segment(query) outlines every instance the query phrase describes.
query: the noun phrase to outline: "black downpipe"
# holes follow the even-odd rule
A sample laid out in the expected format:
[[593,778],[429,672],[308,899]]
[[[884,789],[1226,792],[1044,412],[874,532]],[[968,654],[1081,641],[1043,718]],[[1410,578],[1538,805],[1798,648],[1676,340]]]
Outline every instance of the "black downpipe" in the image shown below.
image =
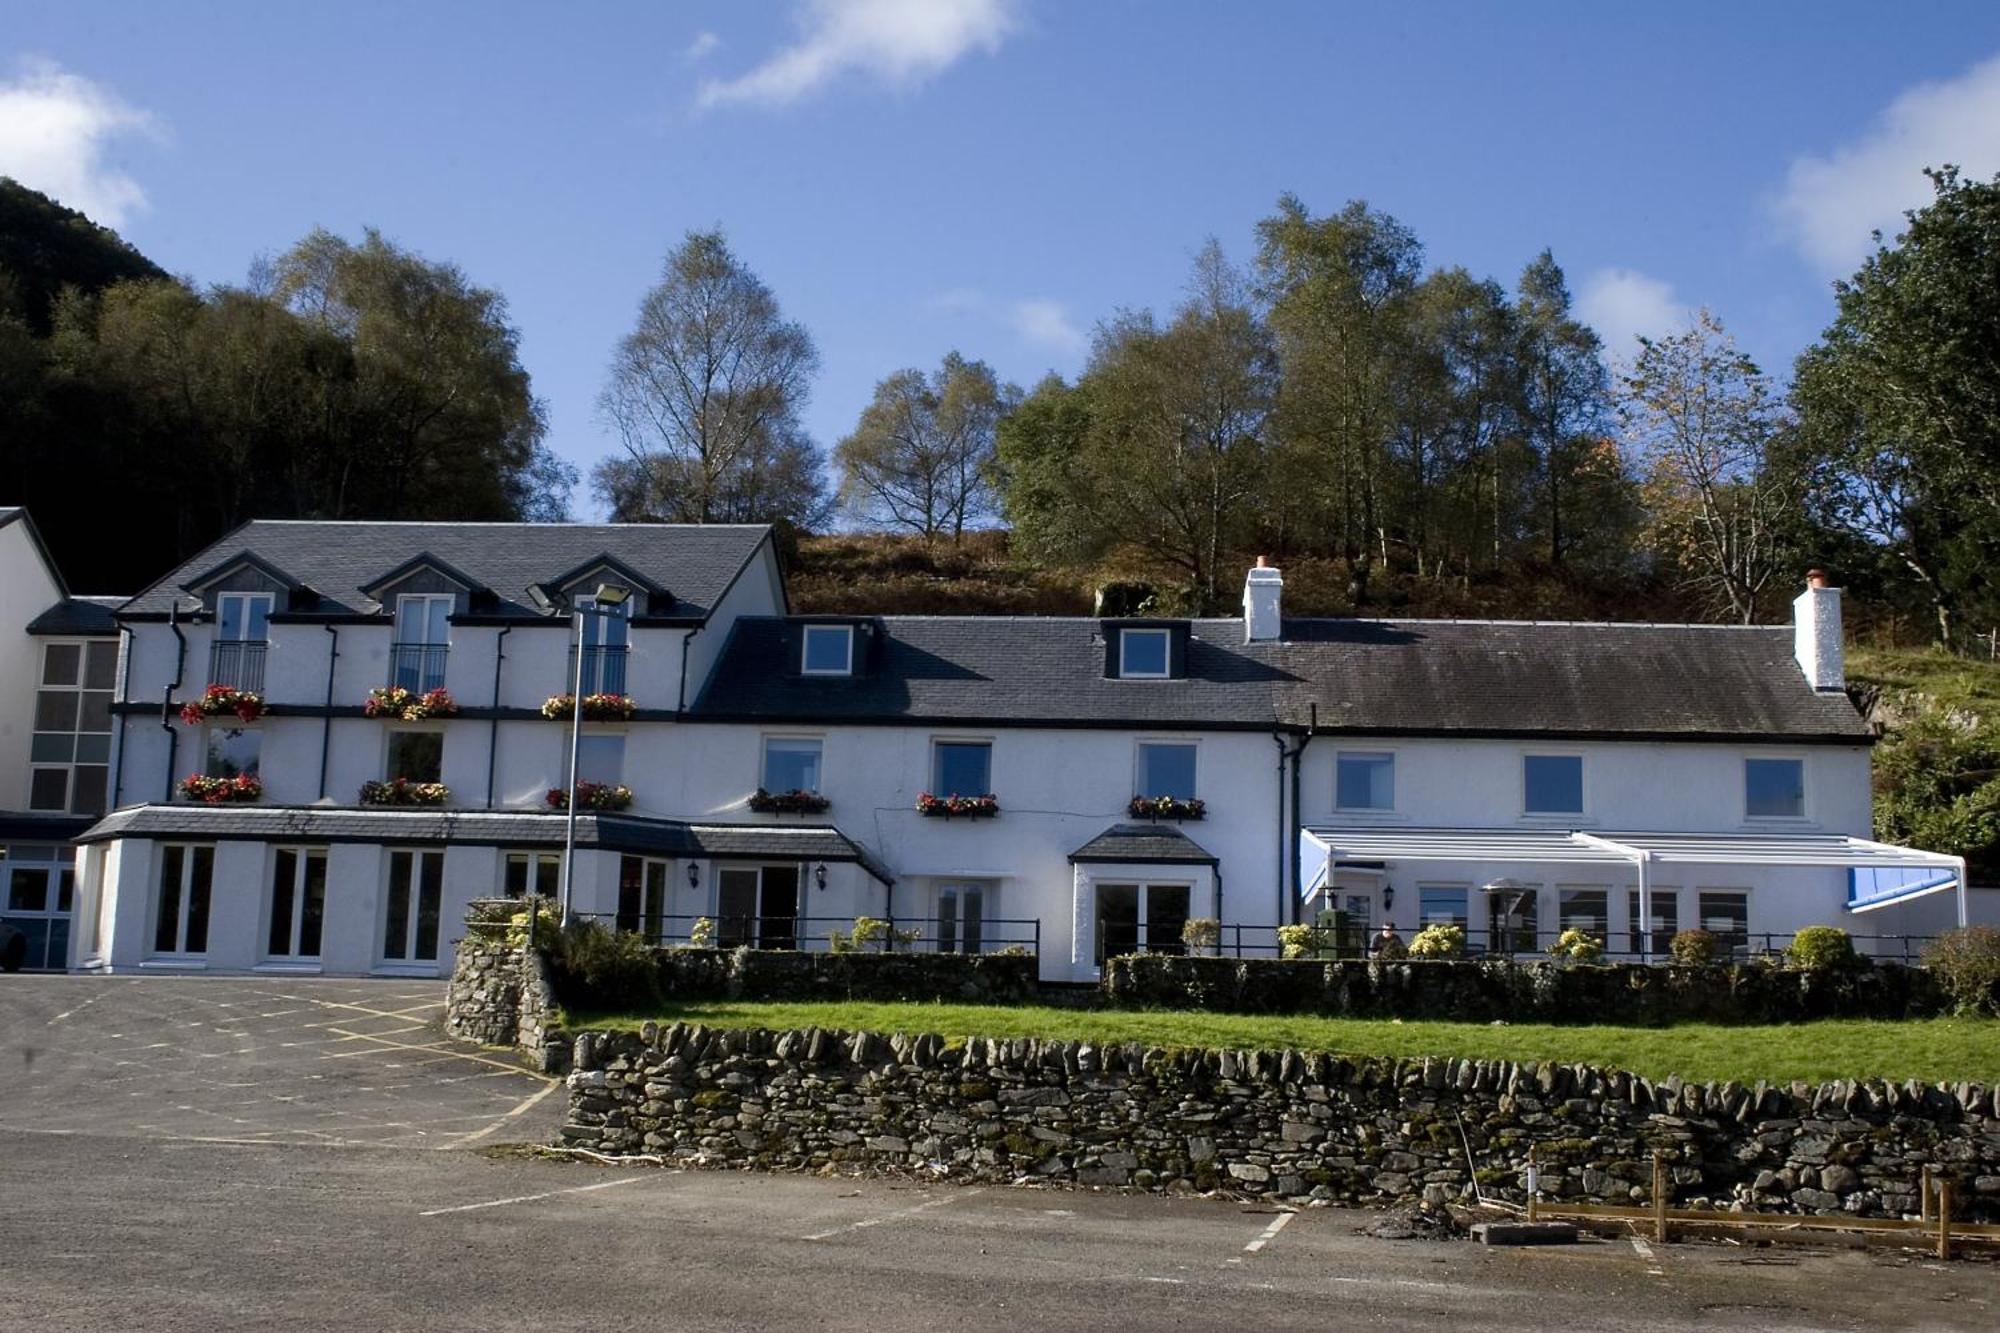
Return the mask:
[[1290,917],[1293,924],[1299,923],[1301,915],[1302,864],[1300,846],[1302,831],[1302,783],[1303,755],[1317,733],[1317,706],[1315,702],[1310,707],[1308,727],[1296,746],[1291,749],[1291,823],[1290,834],[1291,898]]
[[684,632],[681,648],[681,661],[677,695],[676,713],[677,717],[685,713],[686,703],[685,699],[689,650],[692,639],[700,632],[701,626],[697,626]]
[[1277,781],[1276,800],[1274,806],[1277,844],[1274,865],[1274,875],[1280,899],[1278,913],[1275,920],[1278,924],[1285,924],[1284,900],[1286,891],[1287,835],[1289,823],[1286,806],[1287,796],[1287,767],[1290,754],[1283,732],[1274,732],[1272,738],[1277,750]]
[[504,640],[511,631],[512,626],[503,626],[495,639],[496,655],[493,682],[492,702],[494,711],[489,726],[489,753],[486,780],[486,806],[491,809],[493,805],[497,757],[497,735],[501,697],[502,666],[505,660]]
[[322,732],[318,782],[318,799],[326,799],[326,785],[330,746],[331,709],[333,700],[338,653],[338,627],[329,623],[323,623],[321,627],[330,634],[327,683],[325,693],[325,707],[322,719]]
[[[120,645],[119,671],[114,698],[120,704],[126,703],[128,696],[132,647],[135,640],[131,626],[119,625]],[[127,724],[121,712],[118,723],[118,730],[108,803],[111,808],[117,808],[120,804]]]
[[169,738],[163,801],[171,803],[174,792],[174,773],[177,765],[178,733],[173,724],[173,695],[183,684],[187,643],[185,635],[178,626],[178,602],[170,606],[168,626],[177,640],[177,653],[174,679],[164,689],[161,723]]

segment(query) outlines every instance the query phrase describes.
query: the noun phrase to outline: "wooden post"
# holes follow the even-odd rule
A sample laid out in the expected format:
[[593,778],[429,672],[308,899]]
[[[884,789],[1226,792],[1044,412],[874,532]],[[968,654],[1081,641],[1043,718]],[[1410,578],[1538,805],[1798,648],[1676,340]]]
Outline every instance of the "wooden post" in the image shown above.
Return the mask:
[[1527,1172],[1527,1218],[1531,1223],[1537,1220],[1538,1171],[1537,1164],[1537,1146],[1531,1145],[1528,1153]]
[[1932,1169],[1927,1163],[1921,1168],[1920,1181],[1920,1218],[1923,1225],[1928,1226],[1932,1220],[1932,1192],[1934,1187]]
[[1938,1259],[1943,1260],[1951,1259],[1951,1236],[1953,1197],[1953,1184],[1947,1180],[1938,1182],[1938,1222],[1937,1237]]
[[1667,1173],[1662,1152],[1656,1148],[1652,1155],[1653,1174],[1652,1179],[1652,1199],[1654,1219],[1654,1240],[1659,1243],[1666,1243],[1668,1239],[1668,1223],[1667,1219],[1668,1203]]

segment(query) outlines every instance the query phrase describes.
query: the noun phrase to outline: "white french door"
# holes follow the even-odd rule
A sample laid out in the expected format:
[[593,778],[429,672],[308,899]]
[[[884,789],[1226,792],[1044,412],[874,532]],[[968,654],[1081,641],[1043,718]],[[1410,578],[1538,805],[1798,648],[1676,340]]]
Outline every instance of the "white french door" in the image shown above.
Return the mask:
[[439,851],[415,851],[397,850],[389,852],[389,870],[383,931],[382,960],[390,964],[434,962],[438,959],[442,892],[443,853]]

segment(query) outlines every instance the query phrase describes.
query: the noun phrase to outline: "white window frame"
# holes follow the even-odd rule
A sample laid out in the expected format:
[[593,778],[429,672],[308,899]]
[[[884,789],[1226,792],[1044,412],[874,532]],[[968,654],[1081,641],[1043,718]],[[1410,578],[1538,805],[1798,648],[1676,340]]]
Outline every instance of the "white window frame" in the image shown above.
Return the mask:
[[816,794],[822,794],[826,783],[825,737],[815,735],[782,734],[767,734],[760,737],[758,756],[757,788],[781,795],[781,790],[769,783],[768,761],[772,745],[813,746],[817,756],[817,780],[810,790]]
[[[852,676],[855,647],[854,626],[845,624],[805,624],[801,640],[801,674],[812,676]],[[845,647],[840,668],[814,667],[812,646],[815,636],[840,635]]]
[[1101,894],[1105,887],[1131,887],[1136,889],[1135,947],[1140,954],[1188,952],[1183,936],[1177,935],[1162,948],[1156,948],[1150,938],[1150,900],[1154,890],[1181,890],[1187,895],[1187,921],[1197,917],[1197,887],[1194,881],[1185,879],[1108,876],[1091,880],[1091,902],[1096,938],[1093,942],[1093,952],[1102,957],[1093,963],[1100,967],[1112,957],[1107,951],[1101,928],[1102,915]]
[[[1577,751],[1540,749],[1521,752],[1519,769],[1520,807],[1524,818],[1539,820],[1562,819],[1582,816],[1589,810],[1589,766],[1585,755]],[[1577,761],[1579,777],[1579,806],[1574,810],[1537,810],[1530,807],[1527,768],[1529,761],[1537,759],[1569,759]]]
[[[625,785],[626,755],[626,736],[622,730],[596,727],[586,724],[580,732],[578,750],[578,776],[581,781],[607,782],[611,786]],[[602,745],[609,741],[615,741],[617,745],[617,773],[609,779],[588,776],[583,763],[585,747],[593,743]]]
[[[999,789],[994,776],[995,743],[992,737],[962,736],[935,736],[931,738],[926,789],[936,796],[943,797],[955,794],[965,798],[993,794]],[[986,747],[988,760],[987,790],[983,792],[952,792],[940,790],[939,747],[945,745],[982,745]]]
[[[402,594],[397,596],[392,631],[395,643],[399,645],[434,647],[448,647],[450,640],[450,618],[456,606],[456,596],[449,594],[424,593],[420,594]],[[438,639],[430,639],[431,608],[441,602],[446,608]],[[418,632],[422,637],[412,638],[405,635],[405,613],[418,604],[422,604],[422,610],[412,617],[418,621]]]
[[[1333,788],[1334,808],[1338,813],[1386,815],[1395,813],[1398,809],[1397,752],[1393,750],[1373,749],[1336,750],[1334,758]],[[1386,759],[1389,765],[1390,779],[1389,805],[1347,806],[1340,802],[1340,762],[1343,758],[1368,759]]]
[[[241,591],[227,591],[216,594],[215,637],[220,642],[245,643],[269,643],[269,619],[275,611],[276,595],[269,592]],[[231,603],[240,603],[243,608],[238,617],[239,625],[247,626],[251,618],[248,608],[256,602],[264,603],[265,634],[258,638],[224,636],[223,629],[226,618],[224,607]]]
[[[444,852],[442,848],[393,847],[384,849],[381,907],[375,931],[378,965],[384,969],[435,970],[444,953],[446,921],[445,909],[446,899]],[[394,859],[398,855],[411,856],[402,957],[392,957],[388,954],[387,941]],[[438,866],[439,894],[437,937],[433,943],[434,953],[431,957],[417,957],[425,860],[435,856]]]
[[1187,799],[1200,799],[1202,765],[1199,741],[1168,737],[1141,737],[1134,741],[1132,785],[1134,797],[1157,797],[1164,793],[1147,790],[1145,786],[1145,749],[1149,746],[1181,746],[1194,750],[1195,778],[1193,791]]
[[[1756,825],[1796,825],[1809,822],[1812,800],[1809,766],[1804,756],[1794,754],[1749,752],[1743,755],[1740,767],[1741,805],[1745,822]],[[1750,813],[1749,772],[1752,761],[1793,763],[1798,766],[1800,795],[1799,812],[1794,815],[1758,815]]]
[[556,882],[551,888],[559,891],[559,881],[562,858],[560,852],[535,849],[503,849],[500,895],[512,899],[507,887],[507,878],[510,867],[518,862],[524,866],[524,887],[521,900],[537,896],[535,889],[540,879],[540,869],[546,864],[554,869]]
[[[1119,675],[1121,679],[1170,679],[1172,675],[1172,630],[1161,627],[1126,627],[1119,630]],[[1137,637],[1158,638],[1163,646],[1163,666],[1159,672],[1136,670],[1130,666],[1128,658],[1131,644]]]
[[[215,865],[217,849],[215,844],[171,842],[159,844],[157,869],[153,877],[151,912],[148,917],[150,953],[151,957],[179,960],[202,960],[207,957],[209,940],[215,927]],[[181,863],[176,908],[174,947],[162,951],[157,946],[167,852],[175,849],[179,850]],[[187,948],[188,921],[195,882],[196,852],[208,853],[207,916],[203,946],[199,951]]]
[[[938,952],[977,954],[987,951],[987,924],[994,919],[993,911],[999,891],[998,881],[985,878],[941,879],[935,883],[932,903],[933,937],[932,947]],[[952,940],[948,947],[943,935],[945,916],[944,907],[948,898],[955,900]],[[968,892],[976,892],[979,899],[978,914],[970,919],[964,909]],[[968,919],[976,920],[978,938],[973,947],[968,947],[966,924]]]
[[[45,639],[37,661],[29,740],[29,782],[25,797],[30,810],[60,813],[101,813],[110,807],[110,751],[117,728],[115,713],[109,726],[102,731],[84,730],[86,699],[93,694],[107,695],[107,706],[115,703],[117,648],[113,644],[113,684],[110,688],[90,685],[90,659],[93,640],[84,639]],[[74,695],[74,717],[67,731],[46,731],[38,727],[40,695],[46,691]],[[103,770],[104,798],[96,811],[76,810],[81,769]],[[77,656],[75,679],[68,684],[48,681],[50,649],[75,648]],[[62,799],[57,805],[34,804],[34,779],[44,771],[63,773]],[[68,737],[69,760],[34,760],[33,747],[36,736]],[[104,739],[105,758],[83,759],[78,757],[87,737]]]
[[202,770],[205,776],[213,777],[220,776],[211,771],[212,747],[214,740],[220,735],[231,733],[256,736],[257,755],[255,764],[246,772],[251,776],[261,776],[262,729],[255,725],[238,721],[232,725],[217,721],[208,723],[202,730]]
[[[267,961],[277,963],[317,964],[321,959],[325,948],[326,914],[326,897],[331,881],[327,866],[329,855],[328,847],[284,845],[271,848],[270,861],[260,940],[260,956]],[[288,889],[291,900],[291,908],[288,950],[282,953],[270,951],[270,932],[276,912],[278,856],[286,853],[294,857],[292,883]],[[320,876],[321,910],[319,949],[311,953],[300,952],[306,890],[310,877],[310,862],[317,857],[324,867]]]

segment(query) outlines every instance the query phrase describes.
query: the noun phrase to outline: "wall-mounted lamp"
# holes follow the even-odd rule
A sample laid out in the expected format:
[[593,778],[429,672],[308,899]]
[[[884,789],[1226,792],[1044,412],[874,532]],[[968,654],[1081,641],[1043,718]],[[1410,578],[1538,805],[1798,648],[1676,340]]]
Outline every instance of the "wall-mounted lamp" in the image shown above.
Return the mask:
[[687,879],[691,889],[698,888],[701,876],[700,866],[698,862],[690,861],[687,867]]
[[828,869],[826,863],[822,862],[817,864],[814,870],[814,880],[817,891],[825,891],[828,875]]
[[1385,885],[1382,897],[1385,912],[1393,907],[1393,903],[1395,898],[1395,891],[1393,886]]

